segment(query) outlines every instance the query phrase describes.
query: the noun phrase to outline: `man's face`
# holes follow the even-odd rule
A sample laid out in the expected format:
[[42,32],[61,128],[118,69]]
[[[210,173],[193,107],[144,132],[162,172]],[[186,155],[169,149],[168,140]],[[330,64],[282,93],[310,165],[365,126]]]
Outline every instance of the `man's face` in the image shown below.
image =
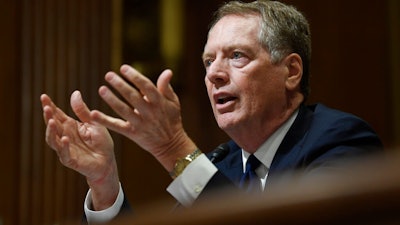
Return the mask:
[[272,64],[270,58],[270,54],[263,48],[259,42],[258,37],[260,29],[260,18],[256,16],[244,16],[229,15],[220,19],[210,31],[207,42],[204,49],[203,60],[206,70],[205,82],[215,118],[220,128],[229,134],[230,132],[238,129],[242,132],[251,129],[262,129],[281,116],[286,104],[285,83],[287,68],[280,63]]

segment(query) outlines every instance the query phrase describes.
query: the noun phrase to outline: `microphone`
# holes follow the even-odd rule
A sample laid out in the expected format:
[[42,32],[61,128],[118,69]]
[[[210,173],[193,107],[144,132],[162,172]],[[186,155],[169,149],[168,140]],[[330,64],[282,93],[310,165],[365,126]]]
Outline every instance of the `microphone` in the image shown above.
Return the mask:
[[227,143],[224,143],[220,145],[212,152],[210,159],[210,160],[212,163],[216,163],[222,160],[229,152],[230,147],[229,146]]

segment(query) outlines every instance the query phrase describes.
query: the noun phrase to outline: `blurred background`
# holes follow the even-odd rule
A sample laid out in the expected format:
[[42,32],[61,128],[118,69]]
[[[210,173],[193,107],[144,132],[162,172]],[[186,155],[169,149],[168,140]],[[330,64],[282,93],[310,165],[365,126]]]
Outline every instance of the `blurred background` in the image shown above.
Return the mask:
[[[204,71],[201,60],[201,56],[212,14],[223,1],[219,0],[190,1],[186,0],[29,0],[0,0],[0,68],[1,116],[2,120],[0,170],[1,177],[0,198],[0,224],[59,224],[65,221],[79,221],[83,211],[83,202],[88,186],[80,175],[61,166],[55,153],[47,147],[44,138],[45,129],[39,97],[43,93],[48,93],[60,107],[72,115],[69,104],[69,95],[78,88],[91,109],[96,108],[112,114],[97,94],[98,87],[106,82],[102,79],[107,71],[117,70],[122,63],[131,64],[155,81],[163,68],[171,68],[175,72],[172,84],[181,101],[184,125],[188,133],[203,151],[207,152],[229,139],[216,125],[204,86]],[[326,0],[284,0],[285,3],[293,4],[306,15],[311,25],[313,48],[311,71],[311,95],[308,103],[320,102],[332,107],[355,114],[368,121],[381,137],[388,152],[400,146],[400,3],[396,0]],[[167,173],[152,157],[126,138],[113,134],[122,185],[134,208],[160,201],[175,202],[164,190],[171,181]]]

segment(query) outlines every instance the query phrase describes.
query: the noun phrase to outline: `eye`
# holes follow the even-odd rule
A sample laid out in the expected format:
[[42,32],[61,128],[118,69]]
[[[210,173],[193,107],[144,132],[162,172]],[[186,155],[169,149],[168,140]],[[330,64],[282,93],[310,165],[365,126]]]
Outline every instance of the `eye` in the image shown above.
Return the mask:
[[233,52],[232,57],[234,59],[239,59],[244,56],[243,55],[241,52]]
[[250,59],[247,54],[244,53],[240,51],[233,51],[231,55],[231,65],[235,67],[240,68],[246,65],[250,62]]
[[207,58],[206,60],[205,58],[203,62],[205,67],[208,67],[212,64],[213,60],[214,59]]

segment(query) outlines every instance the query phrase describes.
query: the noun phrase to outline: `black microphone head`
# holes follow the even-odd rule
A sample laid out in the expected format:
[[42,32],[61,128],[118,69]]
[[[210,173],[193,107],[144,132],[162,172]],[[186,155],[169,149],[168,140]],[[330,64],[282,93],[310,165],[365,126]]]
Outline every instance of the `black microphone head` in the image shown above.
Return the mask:
[[212,152],[210,160],[212,161],[210,162],[216,163],[222,160],[229,152],[230,147],[229,146],[227,143],[224,143],[220,145]]

